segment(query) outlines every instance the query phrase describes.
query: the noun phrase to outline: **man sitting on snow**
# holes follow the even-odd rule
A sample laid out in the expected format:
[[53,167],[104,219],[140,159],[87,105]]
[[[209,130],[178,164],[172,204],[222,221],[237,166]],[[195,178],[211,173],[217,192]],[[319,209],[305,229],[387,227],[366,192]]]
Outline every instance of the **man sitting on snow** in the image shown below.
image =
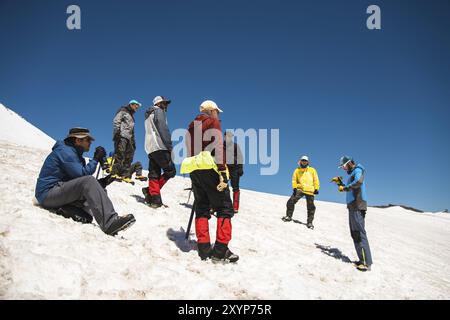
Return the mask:
[[47,209],[55,209],[65,216],[78,216],[82,222],[91,222],[93,216],[102,230],[109,235],[114,235],[132,225],[135,221],[134,215],[130,214],[120,217],[115,211],[111,201],[108,197],[104,188],[92,175],[95,171],[99,162],[107,156],[104,147],[96,147],[93,159],[87,165],[82,155],[89,150],[93,139],[88,129],[80,128],[72,128],[64,141],[57,141],[44,163],[38,178],[35,192],[35,196],[40,205]]

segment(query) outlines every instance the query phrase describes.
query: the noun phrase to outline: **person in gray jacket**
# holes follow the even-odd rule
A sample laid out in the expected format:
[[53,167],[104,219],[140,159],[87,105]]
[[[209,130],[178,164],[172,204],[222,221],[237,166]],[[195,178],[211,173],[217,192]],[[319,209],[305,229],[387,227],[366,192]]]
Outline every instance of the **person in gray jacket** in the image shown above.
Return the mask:
[[[143,188],[143,192],[145,196],[145,202],[155,208],[162,206],[161,189],[168,180],[176,175],[176,169],[171,157],[172,145],[171,137],[167,122],[166,112],[171,100],[167,100],[162,96],[156,96],[153,101],[153,106],[148,109],[145,114],[145,128],[146,132],[145,139],[145,149],[149,159],[149,175],[148,173],[149,183],[148,188]],[[160,173],[162,169],[163,174]]]
[[115,152],[114,151],[115,157],[114,164],[112,170],[112,174],[115,179],[121,180],[125,179],[126,174],[130,169],[136,148],[134,129],[135,123],[134,114],[142,104],[135,100],[131,100],[128,105],[121,107],[117,112],[113,120],[113,137]]

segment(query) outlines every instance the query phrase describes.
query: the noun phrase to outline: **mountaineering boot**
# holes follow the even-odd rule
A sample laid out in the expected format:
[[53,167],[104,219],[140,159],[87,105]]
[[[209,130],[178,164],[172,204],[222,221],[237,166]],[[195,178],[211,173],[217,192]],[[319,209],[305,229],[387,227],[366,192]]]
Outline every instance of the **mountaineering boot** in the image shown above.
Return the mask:
[[238,213],[239,209],[240,195],[240,190],[236,190],[238,191],[233,191],[233,205],[234,213]]
[[129,183],[133,185],[136,183],[130,178],[128,177],[122,177],[122,181],[128,183]]
[[128,214],[124,216],[118,216],[108,229],[104,232],[107,234],[113,236],[117,235],[117,233],[126,229],[130,227],[136,221],[133,215],[134,214]]
[[216,242],[212,251],[212,255],[211,258],[213,262],[228,262],[233,263],[238,261],[239,260],[239,256],[230,251],[227,245],[224,244],[219,242]]
[[149,191],[149,188],[148,187],[144,187],[143,189],[142,187],[142,192],[144,196],[145,197],[144,202],[149,205],[151,204],[151,197],[148,191]]
[[150,207],[154,208],[158,208],[164,206],[164,204],[162,202],[161,196],[159,195],[149,195],[150,201],[149,203]]
[[209,258],[211,258],[212,252],[211,244],[209,243],[197,243],[198,253],[198,254],[201,259],[202,260],[206,260]]
[[59,208],[55,211],[55,213],[64,217],[65,218],[70,218],[75,221],[80,223],[87,224],[91,223],[93,219],[94,218],[82,209],[78,207],[71,205],[66,205]]
[[314,229],[314,227],[312,223],[310,222],[307,223],[307,228],[312,229]]
[[282,217],[282,219],[284,222],[288,222],[292,221],[292,218],[289,216],[286,216]]
[[122,182],[124,177],[120,176],[116,174],[115,174],[111,176],[114,180],[118,182]]
[[225,254],[224,260],[228,262],[233,263],[237,262],[239,260],[239,256],[236,254],[235,254],[228,249],[227,250]]

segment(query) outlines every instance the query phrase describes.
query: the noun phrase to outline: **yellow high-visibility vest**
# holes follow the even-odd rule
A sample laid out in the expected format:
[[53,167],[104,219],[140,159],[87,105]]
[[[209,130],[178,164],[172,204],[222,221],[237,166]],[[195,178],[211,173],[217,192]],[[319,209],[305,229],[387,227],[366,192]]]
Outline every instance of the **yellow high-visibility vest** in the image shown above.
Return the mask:
[[190,173],[197,170],[206,170],[213,169],[217,172],[219,172],[216,164],[214,159],[209,151],[201,151],[198,155],[191,157],[185,158],[181,165],[180,173],[185,174]]
[[[201,151],[198,155],[191,157],[185,158],[182,162],[180,170],[180,174],[189,174],[197,170],[206,170],[213,169],[219,174],[218,168],[214,158],[209,151]],[[226,175],[229,180],[229,172],[227,167],[226,169]]]

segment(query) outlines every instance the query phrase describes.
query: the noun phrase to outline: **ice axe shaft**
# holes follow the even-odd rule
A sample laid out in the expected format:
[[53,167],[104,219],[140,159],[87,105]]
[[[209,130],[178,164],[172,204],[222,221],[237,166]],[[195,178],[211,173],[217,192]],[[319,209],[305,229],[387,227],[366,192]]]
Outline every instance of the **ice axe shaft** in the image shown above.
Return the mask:
[[195,202],[195,198],[194,200],[190,216],[186,232],[185,237],[186,241],[187,240],[189,239],[190,231],[194,215],[195,211],[195,207],[196,203]]
[[96,175],[96,179],[98,180],[99,174],[101,170],[101,166],[102,165],[98,164],[98,167]]

